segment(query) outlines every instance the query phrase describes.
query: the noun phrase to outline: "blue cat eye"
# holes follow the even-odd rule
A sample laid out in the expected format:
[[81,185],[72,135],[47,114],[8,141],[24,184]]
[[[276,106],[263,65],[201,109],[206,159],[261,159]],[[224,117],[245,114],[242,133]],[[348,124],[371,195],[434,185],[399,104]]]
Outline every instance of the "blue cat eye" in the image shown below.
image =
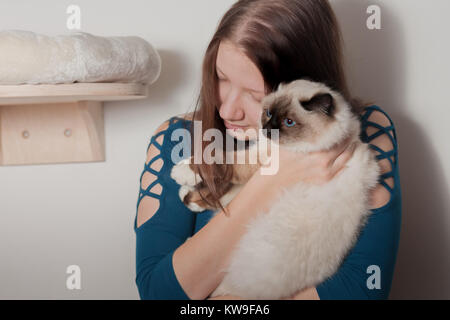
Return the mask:
[[285,119],[284,122],[287,127],[293,127],[296,123],[296,122],[290,119]]
[[266,115],[269,119],[270,117],[271,119],[272,115],[269,110],[268,108],[266,111]]

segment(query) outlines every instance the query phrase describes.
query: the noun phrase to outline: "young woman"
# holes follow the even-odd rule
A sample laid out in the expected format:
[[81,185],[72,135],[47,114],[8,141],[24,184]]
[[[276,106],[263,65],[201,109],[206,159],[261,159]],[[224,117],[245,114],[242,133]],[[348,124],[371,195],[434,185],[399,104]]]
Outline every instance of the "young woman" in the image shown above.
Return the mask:
[[[152,138],[147,151],[147,159],[141,178],[135,225],[136,238],[136,281],[141,299],[207,299],[224,277],[221,270],[227,266],[233,249],[245,232],[245,224],[262,210],[267,209],[277,198],[279,189],[303,181],[322,183],[331,180],[352,156],[352,148],[344,143],[329,151],[300,156],[280,148],[280,167],[277,175],[265,176],[257,172],[226,208],[230,215],[218,214],[210,220],[212,211],[197,214],[189,211],[180,200],[178,194],[179,187],[169,175],[174,164],[171,159],[172,148],[179,142],[171,139],[172,132],[179,128],[191,128],[192,120],[202,121],[203,132],[211,128],[219,129],[225,134],[226,129],[240,128],[245,129],[257,128],[262,110],[260,103],[263,97],[277,88],[279,83],[306,77],[326,84],[338,90],[351,102],[355,112],[360,114],[362,125],[361,138],[376,150],[382,173],[379,186],[372,192],[370,201],[373,212],[354,246],[335,275],[316,287],[303,290],[288,299],[344,299],[387,298],[390,290],[398,246],[401,221],[401,198],[395,126],[386,112],[376,105],[365,105],[352,98],[346,84],[343,68],[340,31],[334,14],[327,0],[242,0],[235,3],[223,17],[207,49],[203,66],[203,82],[197,110],[192,114],[173,117],[159,127]],[[223,193],[223,187],[230,178],[230,166],[201,164],[197,167],[211,194],[217,201]],[[225,296],[221,299],[240,299],[240,297]],[[235,139],[243,139],[236,131]]]

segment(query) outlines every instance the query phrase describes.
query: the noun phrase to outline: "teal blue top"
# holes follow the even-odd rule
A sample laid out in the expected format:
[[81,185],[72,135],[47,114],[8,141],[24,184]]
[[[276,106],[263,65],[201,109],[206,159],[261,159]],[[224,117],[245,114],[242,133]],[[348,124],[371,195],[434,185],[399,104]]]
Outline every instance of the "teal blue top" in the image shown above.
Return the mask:
[[[389,159],[393,170],[380,176],[379,181],[390,193],[391,197],[388,203],[381,208],[373,209],[368,221],[360,233],[357,243],[347,255],[340,267],[334,275],[316,287],[320,299],[387,299],[390,291],[398,248],[401,224],[401,192],[399,174],[397,138],[393,122],[386,112],[374,105],[366,108],[360,118],[362,126],[361,140],[370,144],[371,148],[379,152],[377,159]],[[153,145],[160,150],[160,154],[146,164],[141,176],[141,183],[144,173],[149,172],[158,177],[145,190],[140,187],[136,210],[144,196],[159,199],[160,206],[156,213],[138,228],[135,221],[134,228],[136,235],[136,282],[141,299],[173,299],[182,300],[189,299],[175,276],[172,260],[173,252],[190,237],[200,230],[211,219],[212,211],[197,214],[189,210],[180,200],[178,194],[179,186],[169,175],[174,164],[171,159],[172,148],[181,141],[171,141],[172,133],[177,128],[188,128],[192,122],[178,117],[171,117],[167,129],[152,137],[147,150]],[[386,133],[393,143],[394,149],[387,152],[370,143],[374,138]],[[391,125],[386,128],[367,120],[374,110],[382,112],[389,118]],[[159,172],[150,167],[159,158],[165,162]],[[163,187],[160,195],[150,191],[157,184]],[[377,132],[368,137],[366,130],[370,126],[376,128]],[[393,189],[384,180],[391,177],[395,180]],[[161,135],[164,135],[161,146],[157,140]],[[190,156],[181,154],[182,159]],[[390,157],[394,155],[394,162]]]

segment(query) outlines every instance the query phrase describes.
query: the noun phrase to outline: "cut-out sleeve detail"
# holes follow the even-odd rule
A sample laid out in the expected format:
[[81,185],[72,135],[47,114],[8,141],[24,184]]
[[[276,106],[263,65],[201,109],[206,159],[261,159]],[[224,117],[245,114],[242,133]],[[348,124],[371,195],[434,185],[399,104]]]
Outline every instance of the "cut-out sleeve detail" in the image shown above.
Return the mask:
[[[375,190],[383,206],[389,203],[394,193],[395,183],[395,171],[398,159],[398,154],[397,137],[393,121],[391,119],[379,106],[369,106],[361,117],[362,127],[361,137],[363,142],[369,143],[371,149],[376,151],[376,158],[380,164],[381,172],[379,179],[379,183],[386,191],[382,190]],[[387,191],[389,195],[384,195]]]
[[138,228],[143,224],[154,216],[160,207],[160,201],[163,189],[162,184],[161,186],[159,175],[164,164],[164,160],[161,151],[163,147],[164,136],[169,126],[169,121],[167,121],[162,125],[160,126],[152,137],[147,150],[147,160],[140,178],[140,189],[137,207],[137,216],[136,227]]
[[173,131],[179,128],[184,128],[186,123],[182,118],[173,117],[163,124],[152,137],[147,150],[147,159],[140,180],[139,194],[136,209],[134,228],[136,235],[136,276],[135,280],[141,299],[189,299],[177,279],[172,263],[172,258],[175,250],[193,235],[196,217],[181,201],[178,194],[180,186],[169,176],[174,164],[171,158],[172,149],[176,143],[171,138]]

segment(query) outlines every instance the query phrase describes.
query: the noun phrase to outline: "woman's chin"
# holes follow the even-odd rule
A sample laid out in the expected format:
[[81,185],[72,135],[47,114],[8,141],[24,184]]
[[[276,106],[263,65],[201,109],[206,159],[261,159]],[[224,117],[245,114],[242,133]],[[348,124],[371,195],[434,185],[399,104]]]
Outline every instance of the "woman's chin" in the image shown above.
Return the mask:
[[227,128],[226,133],[231,136],[237,140],[244,141],[252,140],[256,140],[258,137],[257,132],[255,129],[251,128],[243,130],[241,129],[233,130],[235,129],[228,129]]

